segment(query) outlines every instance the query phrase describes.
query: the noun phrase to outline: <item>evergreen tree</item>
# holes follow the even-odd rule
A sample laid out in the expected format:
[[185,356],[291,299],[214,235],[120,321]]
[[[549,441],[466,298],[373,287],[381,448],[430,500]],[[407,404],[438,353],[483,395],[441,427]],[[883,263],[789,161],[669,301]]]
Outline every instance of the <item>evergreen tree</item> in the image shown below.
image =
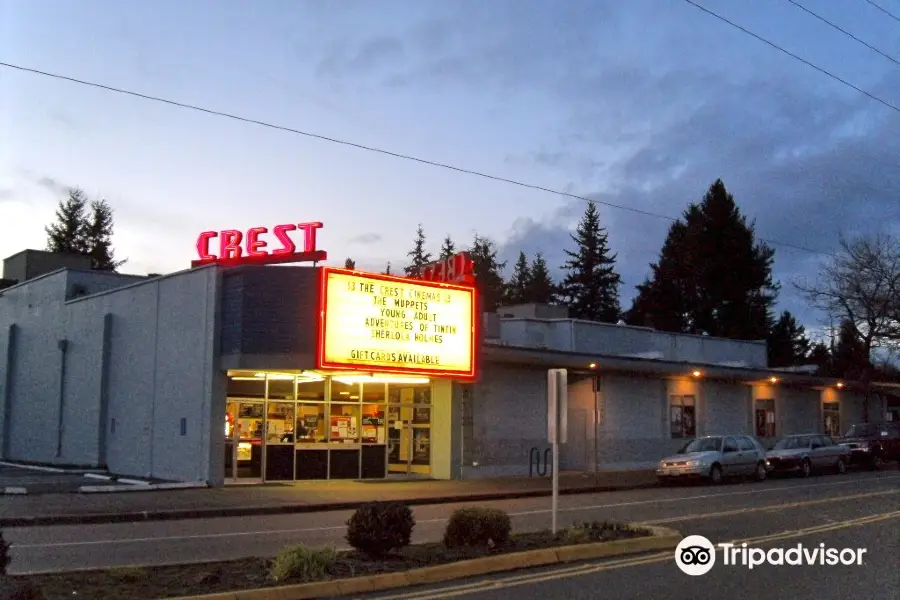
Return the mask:
[[530,269],[530,280],[525,297],[527,303],[552,304],[556,302],[556,287],[552,279],[545,259],[542,253],[538,252],[532,262]]
[[85,225],[86,249],[85,253],[91,257],[93,270],[115,271],[127,261],[119,261],[115,260],[111,239],[114,225],[113,218],[113,210],[105,200],[91,201],[91,214]]
[[448,234],[444,239],[442,246],[440,250],[439,259],[443,260],[448,258],[456,253],[455,245],[450,236]]
[[859,337],[856,326],[850,320],[843,320],[840,325],[832,359],[832,376],[853,380],[863,380],[870,375],[873,366],[864,342]]
[[801,365],[806,363],[811,349],[811,344],[805,333],[805,328],[797,323],[793,315],[788,311],[784,311],[772,328],[767,341],[768,363],[769,367],[780,367]]
[[410,263],[405,269],[405,273],[407,277],[417,278],[421,277],[424,267],[432,262],[432,255],[425,250],[426,241],[423,226],[419,224],[416,237],[414,241],[414,248],[406,254],[410,257]]
[[569,258],[563,267],[567,273],[561,285],[562,300],[569,306],[570,317],[605,322],[615,322],[620,316],[618,289],[621,279],[615,269],[616,255],[610,253],[606,229],[600,226],[600,216],[595,203],[590,201],[574,235],[570,235],[576,244],[575,251],[565,250]]
[[528,302],[528,294],[531,284],[531,276],[530,267],[526,255],[521,250],[518,259],[514,267],[513,273],[505,288],[505,294],[504,303],[508,305],[524,304]]
[[84,254],[88,253],[86,208],[89,203],[82,190],[76,188],[70,190],[67,198],[59,202],[56,212],[56,222],[46,227],[45,231],[47,235],[47,250],[54,252]]
[[351,258],[349,257],[345,259],[344,268],[347,269],[355,269],[355,261]]
[[382,273],[386,275],[391,275],[391,262],[389,261],[386,266],[386,270]]
[[473,267],[476,283],[482,298],[484,312],[494,312],[502,302],[504,293],[504,282],[501,273],[506,266],[506,262],[499,263],[496,256],[497,250],[493,241],[488,238],[476,234],[470,251],[473,263]]
[[711,335],[737,339],[761,340],[767,338],[773,324],[772,309],[780,287],[772,279],[773,249],[755,242],[755,225],[747,222],[721,180],[717,180],[710,187],[700,204],[692,204],[671,227],[658,262],[651,265],[652,276],[638,287],[638,294],[629,313],[629,320],[635,324],[649,324],[658,329],[679,332],[706,332]]
[[693,325],[691,311],[694,293],[689,265],[681,255],[682,249],[686,246],[687,226],[680,221],[673,224],[664,243],[659,261],[651,264],[651,277],[637,286],[638,293],[631,308],[626,315],[626,319],[629,324],[650,327],[661,330],[679,332],[692,330]]
[[808,358],[808,362],[818,367],[817,375],[828,376],[832,374],[833,370],[831,353],[827,345],[820,341],[812,346]]

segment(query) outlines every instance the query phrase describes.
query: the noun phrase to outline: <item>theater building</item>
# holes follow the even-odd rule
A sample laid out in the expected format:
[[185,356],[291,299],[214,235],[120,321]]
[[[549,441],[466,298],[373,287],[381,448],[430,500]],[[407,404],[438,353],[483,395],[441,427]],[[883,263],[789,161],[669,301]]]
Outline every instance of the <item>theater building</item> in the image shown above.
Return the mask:
[[[163,276],[131,276],[90,270],[68,258],[28,250],[4,262],[4,280],[15,282],[0,291],[0,454],[4,460],[107,468],[113,474],[178,481],[222,483],[327,479],[418,478],[450,479],[528,475],[547,448],[546,369],[569,368],[569,438],[562,451],[562,468],[585,471],[650,466],[691,436],[719,432],[750,433],[767,440],[789,433],[815,431],[837,434],[862,419],[897,418],[900,407],[887,393],[874,395],[867,406],[853,384],[767,368],[765,344],[665,333],[648,329],[571,320],[550,306],[519,306],[482,316],[466,254],[430,269],[416,280],[317,266],[326,256],[315,247],[316,223],[273,227],[279,252],[266,250],[267,229],[201,233],[192,268]],[[272,265],[305,262],[310,266]],[[301,250],[292,240],[302,236]]]

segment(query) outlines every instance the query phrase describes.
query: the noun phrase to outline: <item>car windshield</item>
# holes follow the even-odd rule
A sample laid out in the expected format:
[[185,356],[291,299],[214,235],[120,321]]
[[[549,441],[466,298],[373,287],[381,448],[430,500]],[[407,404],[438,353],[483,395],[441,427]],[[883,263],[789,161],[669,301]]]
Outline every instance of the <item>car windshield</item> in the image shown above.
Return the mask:
[[717,451],[721,450],[722,444],[722,438],[699,438],[691,441],[681,448],[679,454],[698,452]]
[[871,424],[856,424],[849,429],[845,435],[846,438],[861,437],[869,437],[877,435],[878,427]]
[[809,439],[801,437],[786,437],[777,442],[772,449],[775,450],[793,450],[805,448],[809,447]]

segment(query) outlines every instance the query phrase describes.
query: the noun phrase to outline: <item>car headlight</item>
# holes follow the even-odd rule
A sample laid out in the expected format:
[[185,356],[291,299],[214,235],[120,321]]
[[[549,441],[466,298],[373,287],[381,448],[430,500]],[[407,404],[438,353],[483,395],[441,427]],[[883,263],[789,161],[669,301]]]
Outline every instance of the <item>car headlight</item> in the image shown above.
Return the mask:
[[690,460],[685,464],[690,467],[695,467],[702,466],[703,462],[704,461],[698,460]]

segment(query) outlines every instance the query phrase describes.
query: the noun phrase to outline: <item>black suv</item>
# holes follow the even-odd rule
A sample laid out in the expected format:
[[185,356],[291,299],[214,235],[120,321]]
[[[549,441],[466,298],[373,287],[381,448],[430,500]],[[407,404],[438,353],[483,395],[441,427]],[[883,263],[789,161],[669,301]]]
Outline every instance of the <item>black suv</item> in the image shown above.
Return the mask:
[[888,461],[900,461],[900,422],[886,422],[884,423],[866,423],[853,425],[839,441],[840,444],[851,450],[851,464],[861,464],[876,469],[881,468]]

